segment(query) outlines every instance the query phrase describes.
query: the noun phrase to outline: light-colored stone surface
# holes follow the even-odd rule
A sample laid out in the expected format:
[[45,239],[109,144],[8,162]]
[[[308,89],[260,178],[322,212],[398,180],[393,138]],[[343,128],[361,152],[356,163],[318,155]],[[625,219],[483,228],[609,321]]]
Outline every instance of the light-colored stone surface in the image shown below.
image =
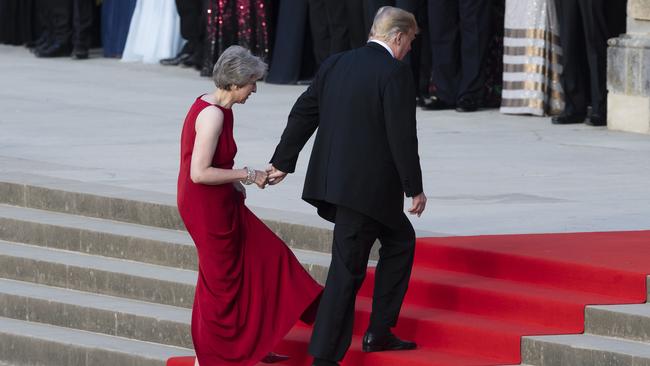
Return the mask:
[[[428,209],[421,218],[412,218],[415,228],[440,235],[647,229],[650,225],[650,193],[645,182],[650,181],[650,140],[646,135],[628,134],[580,125],[552,126],[547,118],[501,115],[496,110],[463,115],[452,111],[428,112],[418,110],[418,126],[425,190],[429,197]],[[94,57],[86,62],[74,62],[68,59],[38,60],[23,48],[0,45],[0,175],[29,173],[174,195],[178,165],[178,140],[184,115],[196,96],[211,89],[210,80],[199,77],[193,70],[123,63],[110,59]],[[260,84],[258,93],[245,105],[235,107],[235,132],[239,149],[237,165],[265,166],[283,129],[292,104],[305,87]],[[254,207],[318,220],[312,207],[301,201],[300,196],[310,148],[306,147],[298,163],[297,172],[280,185],[264,190],[249,189],[248,204]]]
[[612,130],[649,134],[650,132],[650,97],[635,96],[611,93],[608,96],[608,128]]
[[638,19],[646,20],[650,20],[650,0],[628,0],[628,16]]

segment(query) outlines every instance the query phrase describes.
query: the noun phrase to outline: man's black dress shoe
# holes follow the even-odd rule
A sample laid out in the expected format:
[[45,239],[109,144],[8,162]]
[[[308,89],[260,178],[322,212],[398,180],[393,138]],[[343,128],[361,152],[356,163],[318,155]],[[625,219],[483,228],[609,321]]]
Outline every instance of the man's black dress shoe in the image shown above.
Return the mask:
[[411,350],[416,349],[417,346],[415,342],[401,340],[391,333],[386,335],[378,336],[372,333],[367,332],[364,336],[362,344],[362,348],[363,352],[397,351],[398,350]]
[[436,98],[432,98],[429,102],[426,103],[421,107],[425,110],[445,110],[454,109],[455,105],[449,104],[441,100]]
[[605,116],[596,114],[592,114],[589,118],[589,119],[585,121],[585,124],[592,126],[606,126],[607,124],[607,120]]
[[26,47],[30,49],[34,49],[42,46],[50,42],[50,38],[48,33],[47,32],[43,32],[39,37],[38,39],[26,43]]
[[72,54],[72,58],[77,60],[81,60],[88,59],[89,55],[89,52],[87,48],[79,46],[75,46],[73,49]]
[[70,56],[72,49],[70,45],[59,43],[61,42],[55,42],[46,47],[42,49],[37,50],[35,53],[37,57],[45,58],[62,57]]
[[188,53],[183,53],[181,54],[180,54],[175,57],[163,59],[160,60],[160,64],[168,66],[176,66],[182,63],[187,60],[192,58],[192,55]]
[[339,363],[333,361],[325,360],[326,359],[315,358],[313,362],[312,366],[339,366]]
[[560,114],[560,115],[552,117],[551,122],[552,120],[552,124],[560,125],[573,124],[583,123],[585,119],[585,115],[579,114]]
[[458,112],[474,112],[478,110],[478,105],[476,101],[474,99],[465,97],[460,99],[457,103],[456,110]]
[[285,355],[281,355],[273,352],[269,352],[261,361],[262,363],[266,363],[268,364],[281,362],[286,361],[290,359],[290,357]]

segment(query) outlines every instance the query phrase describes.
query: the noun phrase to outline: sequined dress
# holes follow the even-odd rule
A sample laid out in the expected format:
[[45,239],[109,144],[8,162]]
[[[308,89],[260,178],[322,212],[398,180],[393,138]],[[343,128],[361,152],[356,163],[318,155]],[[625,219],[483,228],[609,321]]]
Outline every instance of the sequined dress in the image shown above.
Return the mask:
[[562,71],[561,59],[562,51],[560,44],[558,23],[554,0],[506,0],[504,51],[503,60],[504,64],[501,112],[511,114],[529,114],[542,116],[548,114],[559,114],[564,108],[564,96],[560,79]]
[[212,69],[214,64],[223,51],[231,45],[239,45],[249,49],[253,53],[268,62],[269,49],[271,6],[271,0],[207,0],[206,33],[204,58],[201,73],[204,77],[212,75]]

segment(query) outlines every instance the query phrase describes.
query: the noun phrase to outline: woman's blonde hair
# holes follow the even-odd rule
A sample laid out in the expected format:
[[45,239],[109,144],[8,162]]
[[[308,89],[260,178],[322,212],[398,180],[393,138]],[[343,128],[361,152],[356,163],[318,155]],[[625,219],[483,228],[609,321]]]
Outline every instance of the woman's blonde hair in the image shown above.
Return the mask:
[[402,33],[406,34],[413,30],[418,34],[418,29],[416,20],[413,14],[404,10],[390,6],[384,6],[379,9],[376,14],[370,32],[369,37],[385,41],[391,41],[398,33]]
[[247,49],[238,45],[234,45],[227,48],[221,55],[214,66],[213,73],[213,80],[218,89],[230,90],[234,86],[240,87],[264,77],[267,69],[267,64],[260,58],[254,55]]

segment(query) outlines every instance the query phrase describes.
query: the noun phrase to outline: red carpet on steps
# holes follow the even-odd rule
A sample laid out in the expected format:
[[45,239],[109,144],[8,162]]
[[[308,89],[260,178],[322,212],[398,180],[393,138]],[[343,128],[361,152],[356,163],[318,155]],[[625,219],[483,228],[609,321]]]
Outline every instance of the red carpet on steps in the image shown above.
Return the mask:
[[[418,239],[415,263],[409,289],[395,333],[402,338],[416,341],[420,347],[417,351],[363,354],[359,347],[369,318],[374,277],[371,269],[358,297],[353,344],[342,364],[346,366],[464,366],[519,364],[521,336],[582,333],[584,329],[584,307],[590,304],[621,304],[642,303],[647,300],[646,278],[650,273],[650,231],[619,232],[423,238]],[[282,365],[309,366],[311,359],[306,352],[311,330],[299,323],[276,348],[276,352],[291,355],[292,359]],[[194,358],[173,358],[168,361],[167,366],[193,366]]]

